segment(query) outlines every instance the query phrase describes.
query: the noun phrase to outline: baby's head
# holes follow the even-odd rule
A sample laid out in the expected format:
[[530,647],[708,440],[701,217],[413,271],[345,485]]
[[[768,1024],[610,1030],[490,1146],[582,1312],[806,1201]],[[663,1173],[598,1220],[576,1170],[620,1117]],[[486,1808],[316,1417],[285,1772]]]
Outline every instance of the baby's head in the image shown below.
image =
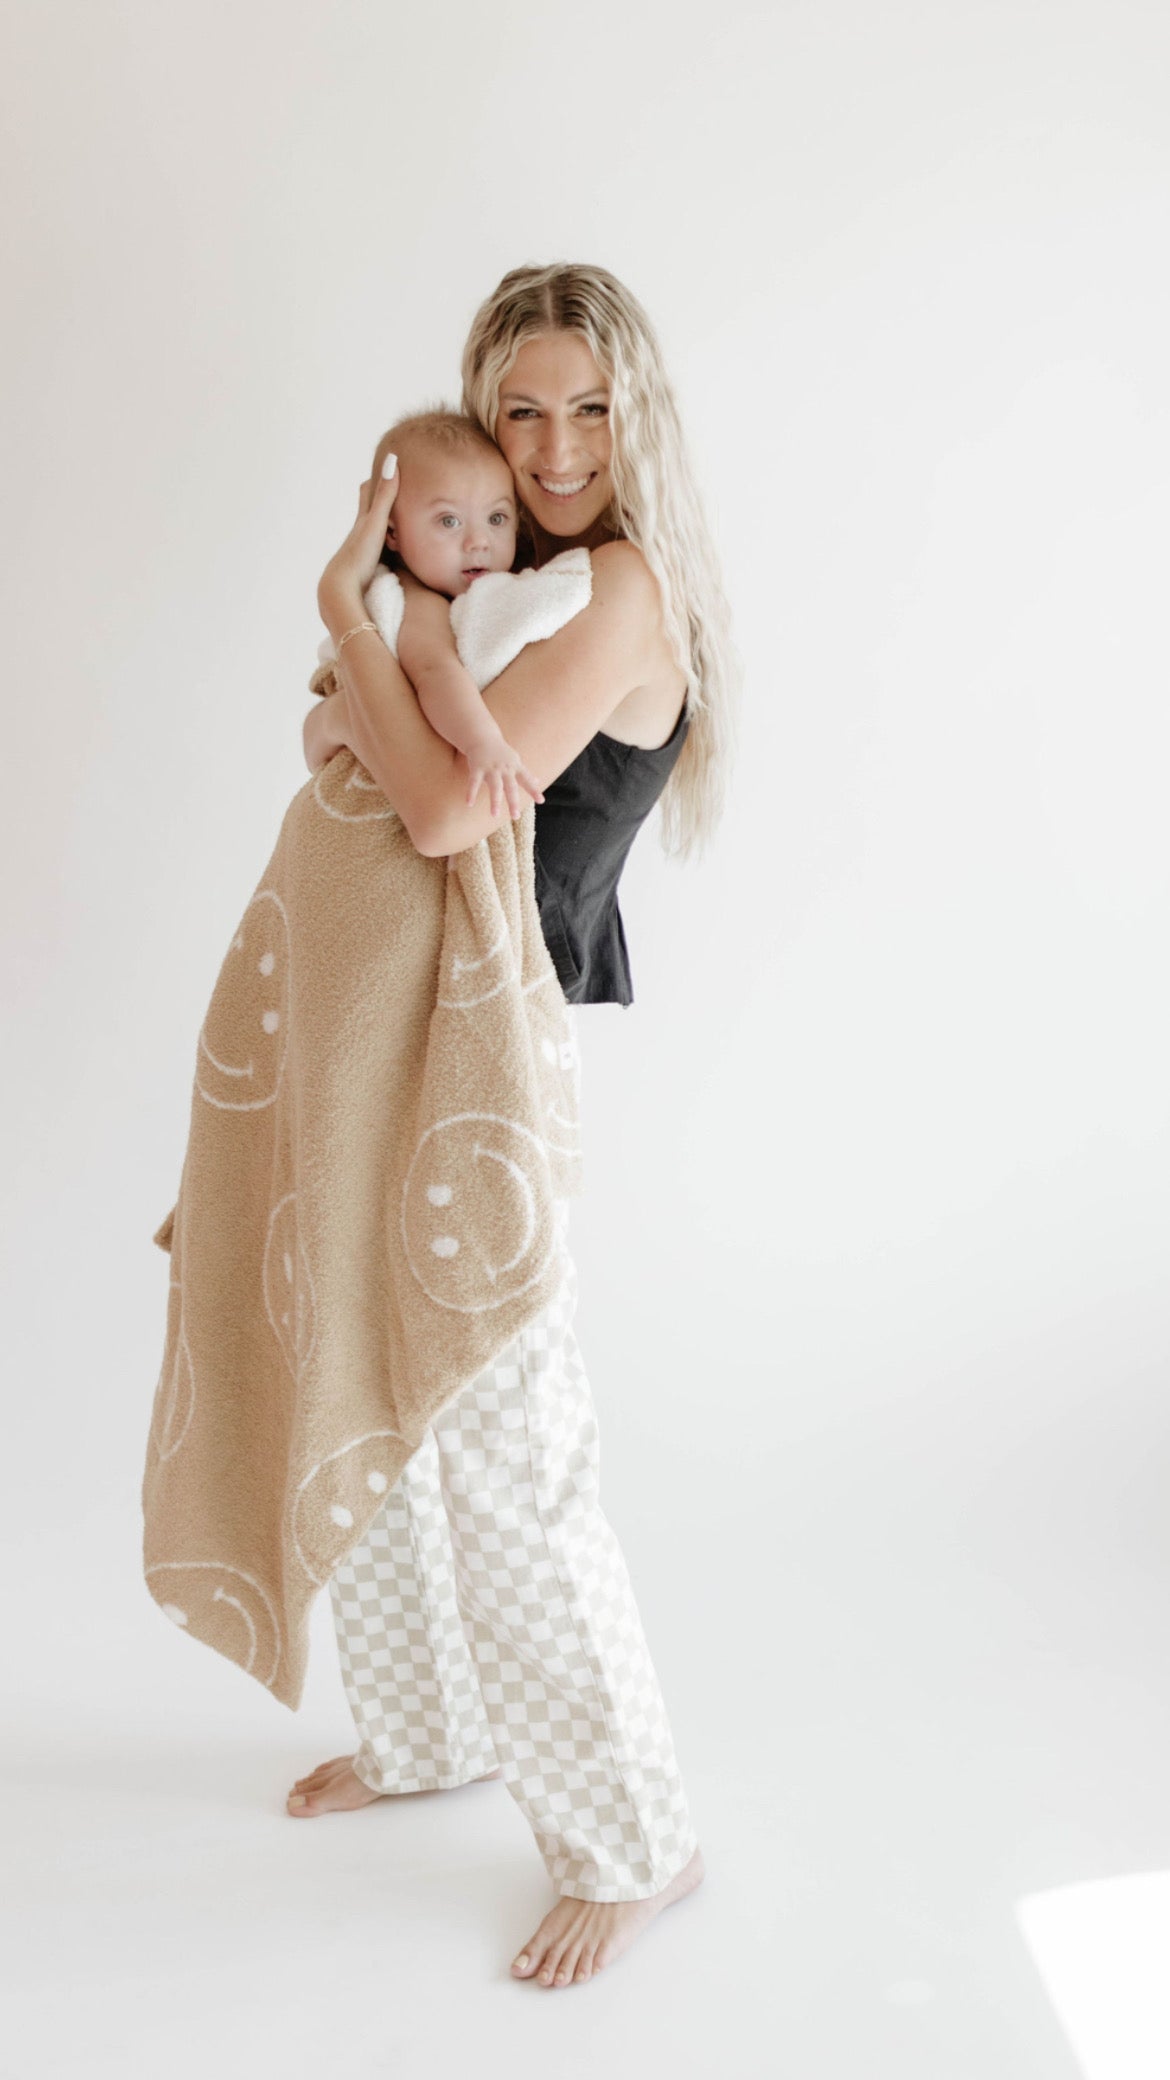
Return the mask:
[[399,484],[384,545],[421,583],[451,598],[466,591],[484,571],[510,571],[515,559],[519,513],[511,470],[493,441],[473,418],[448,410],[429,410],[401,419],[382,436],[375,453],[372,475],[378,481],[384,456],[391,451],[398,456]]

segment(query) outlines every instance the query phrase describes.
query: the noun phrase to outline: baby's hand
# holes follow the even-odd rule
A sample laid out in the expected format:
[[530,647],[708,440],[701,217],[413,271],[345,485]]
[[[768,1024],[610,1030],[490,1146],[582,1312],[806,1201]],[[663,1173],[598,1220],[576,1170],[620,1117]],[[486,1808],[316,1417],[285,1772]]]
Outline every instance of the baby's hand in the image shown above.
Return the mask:
[[492,815],[498,817],[506,797],[509,814],[514,819],[520,815],[523,807],[519,789],[521,785],[537,802],[543,802],[544,796],[539,784],[497,729],[475,738],[468,749],[458,754],[468,768],[469,778],[465,804],[472,807],[485,778],[488,786]]

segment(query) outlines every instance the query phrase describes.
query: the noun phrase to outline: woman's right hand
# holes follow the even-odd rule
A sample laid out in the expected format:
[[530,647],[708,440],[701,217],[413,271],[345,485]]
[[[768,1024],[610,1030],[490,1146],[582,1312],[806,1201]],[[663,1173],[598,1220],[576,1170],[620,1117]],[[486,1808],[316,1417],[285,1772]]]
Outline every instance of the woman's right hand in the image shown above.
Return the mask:
[[359,620],[364,606],[364,593],[379,565],[385,542],[387,526],[400,483],[396,457],[388,454],[383,464],[383,474],[377,479],[367,479],[360,487],[357,516],[347,537],[326,566],[318,585],[317,596],[320,615],[332,635],[335,623],[352,621],[356,607]]

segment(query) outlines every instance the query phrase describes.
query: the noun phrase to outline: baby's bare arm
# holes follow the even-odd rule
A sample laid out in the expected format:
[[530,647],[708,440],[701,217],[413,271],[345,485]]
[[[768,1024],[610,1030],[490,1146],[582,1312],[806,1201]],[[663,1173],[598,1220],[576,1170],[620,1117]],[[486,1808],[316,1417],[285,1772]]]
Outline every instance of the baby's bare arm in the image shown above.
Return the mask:
[[473,679],[453,651],[449,656],[435,660],[419,672],[416,689],[421,707],[432,727],[471,761],[475,753],[489,747],[498,750],[504,740]]
[[485,779],[493,815],[498,815],[506,800],[511,816],[520,814],[520,787],[537,801],[545,799],[538,781],[506,739],[461,662],[454,655],[436,657],[418,667],[416,688],[419,705],[433,729],[461,754],[469,774],[464,804],[472,806]]

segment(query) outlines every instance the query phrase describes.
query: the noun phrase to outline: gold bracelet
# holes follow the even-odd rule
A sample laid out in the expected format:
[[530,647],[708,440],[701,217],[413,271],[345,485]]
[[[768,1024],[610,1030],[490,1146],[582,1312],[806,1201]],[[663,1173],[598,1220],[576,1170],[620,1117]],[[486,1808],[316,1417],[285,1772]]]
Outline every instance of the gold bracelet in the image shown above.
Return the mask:
[[335,657],[339,660],[341,651],[347,641],[358,633],[369,630],[375,633],[380,633],[376,623],[367,620],[355,625],[347,630],[342,636],[336,646]]

